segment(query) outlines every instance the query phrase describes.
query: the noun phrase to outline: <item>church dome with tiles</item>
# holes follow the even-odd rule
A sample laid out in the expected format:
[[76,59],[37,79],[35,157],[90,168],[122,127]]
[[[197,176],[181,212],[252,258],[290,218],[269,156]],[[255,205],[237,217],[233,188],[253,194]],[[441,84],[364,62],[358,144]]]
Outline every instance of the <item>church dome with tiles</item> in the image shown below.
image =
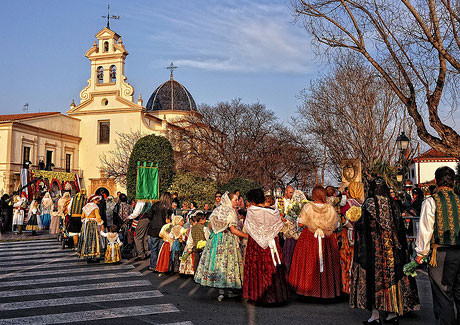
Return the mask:
[[195,111],[197,110],[196,104],[192,96],[188,90],[180,83],[173,79],[173,75],[172,72],[174,67],[171,63],[171,66],[167,69],[171,69],[171,75],[170,79],[162,84],[153,92],[148,101],[146,107],[147,111]]

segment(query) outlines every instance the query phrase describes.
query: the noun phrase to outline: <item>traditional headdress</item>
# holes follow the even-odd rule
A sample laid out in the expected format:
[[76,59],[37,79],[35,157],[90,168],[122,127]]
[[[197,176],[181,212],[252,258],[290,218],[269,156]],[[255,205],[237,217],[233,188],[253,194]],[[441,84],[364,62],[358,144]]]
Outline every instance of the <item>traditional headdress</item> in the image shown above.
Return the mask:
[[94,194],[95,195],[91,195],[88,199],[87,203],[89,203],[95,201],[97,199],[101,200],[102,198],[101,196]]

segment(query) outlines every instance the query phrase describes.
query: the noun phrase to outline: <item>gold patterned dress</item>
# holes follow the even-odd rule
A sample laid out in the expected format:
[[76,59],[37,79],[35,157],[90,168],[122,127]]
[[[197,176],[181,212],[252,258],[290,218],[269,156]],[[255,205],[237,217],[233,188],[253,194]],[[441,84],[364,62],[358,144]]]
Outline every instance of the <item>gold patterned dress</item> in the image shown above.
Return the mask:
[[107,233],[106,233],[102,231],[100,233],[102,237],[103,237],[107,238],[107,248],[106,250],[104,262],[107,263],[116,263],[120,261],[121,259],[121,255],[120,248],[122,245],[122,243],[119,238],[118,233],[111,232]]
[[98,206],[94,203],[89,203],[83,208],[82,215],[82,221],[83,223],[79,237],[78,243],[77,254],[81,258],[98,258],[102,256],[101,249],[101,239],[99,230],[99,226],[103,226],[103,222],[100,216]]

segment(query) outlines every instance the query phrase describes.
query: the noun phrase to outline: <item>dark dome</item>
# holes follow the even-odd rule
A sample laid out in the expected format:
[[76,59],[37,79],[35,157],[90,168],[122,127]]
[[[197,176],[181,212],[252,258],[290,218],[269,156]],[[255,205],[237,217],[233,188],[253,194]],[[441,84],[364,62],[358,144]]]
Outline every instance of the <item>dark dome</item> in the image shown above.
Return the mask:
[[192,96],[189,92],[183,85],[176,81],[171,79],[161,85],[153,92],[148,101],[146,106],[146,110],[149,111],[170,110],[195,111],[197,110],[195,102]]

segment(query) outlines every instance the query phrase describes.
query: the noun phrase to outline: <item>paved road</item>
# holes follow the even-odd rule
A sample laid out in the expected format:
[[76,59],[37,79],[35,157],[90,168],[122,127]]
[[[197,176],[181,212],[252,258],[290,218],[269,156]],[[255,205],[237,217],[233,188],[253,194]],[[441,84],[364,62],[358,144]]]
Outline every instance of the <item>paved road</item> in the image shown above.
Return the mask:
[[[221,302],[215,300],[218,294],[216,289],[201,288],[193,282],[192,277],[172,276],[161,276],[146,270],[148,261],[136,262],[125,262],[119,265],[89,265],[77,258],[71,250],[60,250],[58,242],[41,240],[30,242],[0,242],[0,324],[55,324],[59,323],[136,324],[175,324],[179,325],[202,324],[335,324],[347,325],[358,324],[369,317],[367,311],[350,309],[346,299],[327,302],[301,299],[295,295],[288,305],[270,307],[256,306],[239,298],[228,298]],[[422,310],[404,316],[401,320],[401,324],[434,324],[428,278],[420,274],[417,280],[422,304]]]
[[0,324],[40,324],[85,323],[92,321],[101,324],[155,324],[188,325],[192,324],[176,306],[165,298],[163,294],[152,286],[151,282],[130,264],[110,265],[90,265],[76,257],[73,251],[60,249],[56,240],[0,243]]

